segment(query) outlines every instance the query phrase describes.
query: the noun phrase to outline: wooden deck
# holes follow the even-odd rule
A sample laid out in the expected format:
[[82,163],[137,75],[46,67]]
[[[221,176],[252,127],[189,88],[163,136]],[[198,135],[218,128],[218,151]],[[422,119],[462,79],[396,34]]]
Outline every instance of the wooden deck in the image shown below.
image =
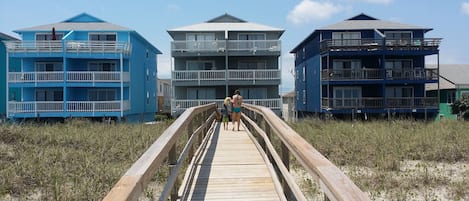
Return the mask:
[[217,129],[209,140],[207,145],[203,151],[199,161],[194,162],[196,165],[186,173],[186,179],[192,171],[193,178],[183,182],[178,195],[182,195],[181,200],[241,200],[263,201],[268,200],[281,200],[276,190],[269,168],[264,161],[262,156],[248,135],[244,127],[239,131],[224,130],[220,123]]

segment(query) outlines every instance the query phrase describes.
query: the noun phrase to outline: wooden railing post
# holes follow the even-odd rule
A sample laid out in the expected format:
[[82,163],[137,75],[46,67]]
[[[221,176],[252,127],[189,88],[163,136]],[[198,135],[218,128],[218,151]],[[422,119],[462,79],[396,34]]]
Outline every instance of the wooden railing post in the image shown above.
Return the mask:
[[[177,160],[176,145],[176,144],[172,146],[168,154],[168,162],[170,169],[170,176],[172,172],[176,171]],[[170,200],[172,201],[176,201],[178,198],[178,191],[179,185],[177,179],[173,186],[171,193]]]
[[[281,156],[283,164],[284,164],[288,171],[290,171],[290,156],[288,147],[282,142],[281,145]],[[282,184],[283,190],[287,199],[290,200],[292,199],[292,193],[288,184],[285,179],[282,179]]]

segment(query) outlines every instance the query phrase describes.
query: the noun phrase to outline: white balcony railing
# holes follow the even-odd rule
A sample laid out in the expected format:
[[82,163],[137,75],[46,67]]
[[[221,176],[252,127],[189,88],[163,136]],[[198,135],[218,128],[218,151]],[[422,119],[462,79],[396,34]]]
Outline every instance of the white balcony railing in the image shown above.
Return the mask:
[[280,40],[229,40],[226,42],[223,40],[209,40],[207,41],[175,41],[171,42],[171,47],[172,51],[177,52],[225,52],[226,50],[231,51],[249,51],[253,52],[260,51],[264,51],[279,52],[281,49]]
[[[18,83],[41,82],[64,82],[64,73],[61,71],[54,71],[52,72],[12,72],[8,73],[8,81],[11,83]],[[74,82],[121,82],[121,72],[110,72],[88,71],[73,71],[71,72],[67,72],[67,81]],[[122,72],[122,82],[130,82],[130,74],[127,72]]]
[[[212,70],[190,71],[172,71],[172,79],[175,81],[194,81],[225,80],[229,80],[227,81],[234,80],[279,80],[281,76],[280,70],[276,69],[270,70],[227,70],[229,71],[221,70]],[[227,77],[226,72],[229,72]]]
[[83,53],[129,53],[130,51],[130,45],[128,42],[116,41],[93,41],[81,40],[78,40],[74,41],[66,41],[66,51],[68,52]]
[[[121,80],[121,73],[119,72],[111,72],[89,71],[74,71],[70,72],[71,71],[67,72],[67,81],[74,82],[120,82]],[[123,72],[122,75],[122,82],[126,82],[130,81],[130,74],[127,72]]]
[[11,113],[31,113],[50,112],[62,112],[63,110],[63,101],[42,101],[22,102],[10,102],[12,101],[8,102],[8,112]]
[[64,75],[62,71],[54,71],[52,72],[12,72],[8,73],[8,81],[14,83],[20,83],[39,82],[59,82],[64,81]]
[[[68,101],[66,107],[66,112],[120,112],[121,110],[125,111],[130,109],[130,105],[129,101],[124,101],[121,107],[121,101]],[[59,112],[64,112],[64,101],[39,101],[21,102],[17,102],[9,101],[8,104],[8,111],[10,114],[19,113],[36,113]]]
[[[172,106],[173,110],[185,109],[196,106],[217,102],[218,108],[222,108],[222,105],[224,100],[222,99],[199,99],[195,100],[172,100]],[[282,105],[281,104],[281,99],[244,99],[243,102],[245,103],[267,107],[271,109],[280,109]]]
[[58,40],[41,41],[37,41],[32,40],[28,41],[11,41],[5,42],[7,50],[10,52],[62,52],[62,41]]
[[25,41],[11,41],[5,42],[8,51],[20,53],[21,52],[29,53],[33,52],[44,53],[52,53],[56,52],[59,53],[63,51],[63,44],[65,44],[65,48],[66,52],[77,53],[129,53],[131,49],[130,43],[121,41],[99,41],[77,40],[54,40],[44,41],[29,40]]

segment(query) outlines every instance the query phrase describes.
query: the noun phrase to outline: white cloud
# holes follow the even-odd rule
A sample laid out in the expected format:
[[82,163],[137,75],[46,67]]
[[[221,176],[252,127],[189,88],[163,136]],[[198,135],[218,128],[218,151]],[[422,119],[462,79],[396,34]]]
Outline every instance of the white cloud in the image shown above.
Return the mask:
[[345,9],[339,5],[335,5],[327,1],[323,2],[319,2],[312,0],[303,0],[302,2],[295,6],[295,8],[288,14],[287,19],[294,24],[302,24],[310,22],[316,20],[321,20],[326,19],[339,12]]
[[381,4],[388,4],[393,2],[393,0],[356,0],[359,1],[368,3]]
[[469,15],[469,2],[463,2],[461,6],[461,11],[462,9],[463,14]]

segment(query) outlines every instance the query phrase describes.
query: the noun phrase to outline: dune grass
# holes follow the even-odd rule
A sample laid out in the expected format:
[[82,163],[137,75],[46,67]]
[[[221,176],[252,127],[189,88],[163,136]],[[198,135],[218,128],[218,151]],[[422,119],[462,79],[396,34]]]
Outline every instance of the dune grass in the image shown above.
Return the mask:
[[71,122],[52,124],[42,124],[0,125],[0,201],[3,196],[21,200],[29,199],[38,200],[101,200],[105,195],[138,157],[151,145],[170,124],[170,121],[152,125],[134,124],[110,124],[95,123],[82,120],[69,121]]
[[[376,199],[386,194],[386,199],[397,200],[422,199],[426,200],[441,199],[438,195],[432,195],[425,192],[440,188],[445,188],[447,192],[445,196],[450,200],[460,200],[469,199],[469,167],[463,164],[469,164],[469,122],[451,121],[428,123],[412,121],[381,121],[369,122],[323,121],[312,119],[307,119],[291,125],[292,127],[326,157],[346,172],[361,189],[370,193],[372,199]],[[447,168],[441,168],[445,166],[456,165],[455,173],[447,172]]]

